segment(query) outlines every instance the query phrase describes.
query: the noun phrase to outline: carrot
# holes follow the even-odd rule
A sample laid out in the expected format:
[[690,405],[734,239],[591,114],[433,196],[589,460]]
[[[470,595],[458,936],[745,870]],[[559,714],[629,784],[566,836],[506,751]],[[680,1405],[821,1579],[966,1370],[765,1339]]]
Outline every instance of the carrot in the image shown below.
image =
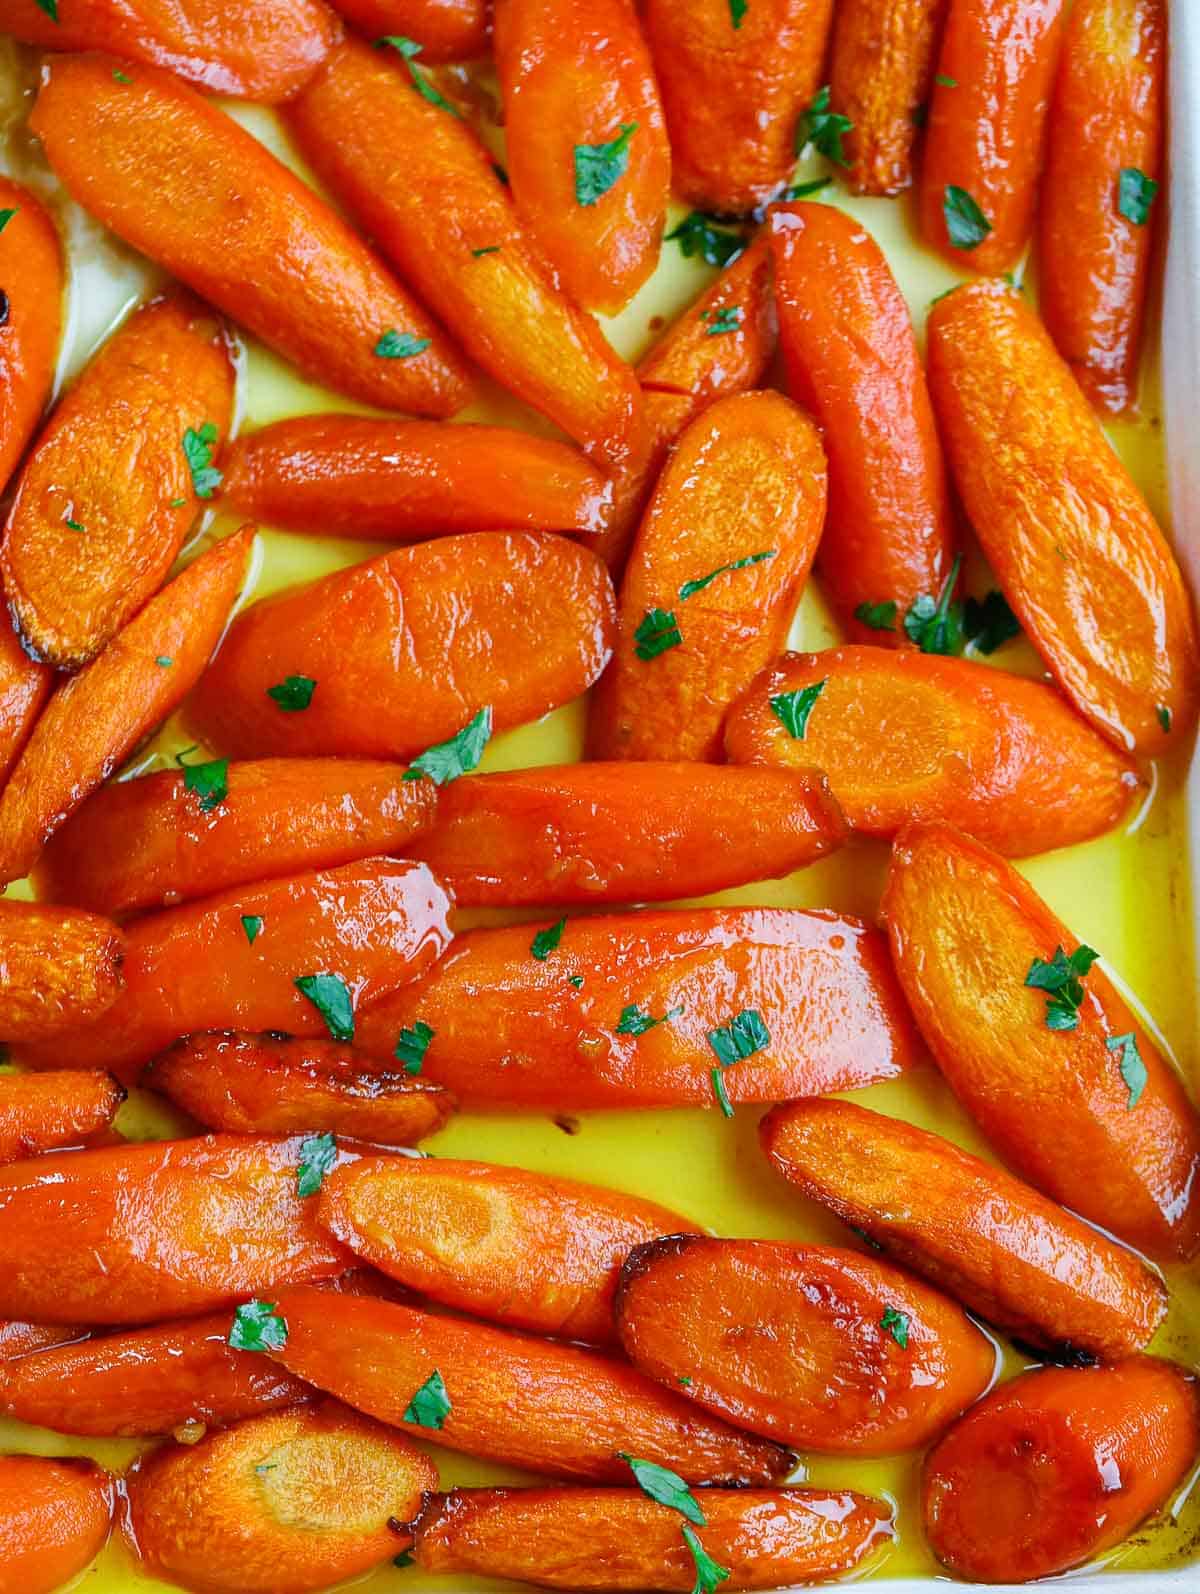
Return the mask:
[[431,63],[470,61],[487,54],[490,40],[490,0],[333,0],[335,7],[348,22],[371,41],[387,35],[407,37],[420,44],[422,59]]
[[224,778],[228,798],[211,807],[199,802],[186,773],[168,770],[109,785],[94,794],[52,838],[38,866],[39,893],[50,901],[70,901],[118,916],[171,906],[222,890],[313,868],[329,868],[370,856],[402,851],[432,825],[437,797],[432,782],[406,779],[397,764],[362,761],[273,759],[230,764]]
[[57,176],[76,200],[119,237],[152,258],[297,366],[306,376],[366,403],[441,417],[457,412],[470,398],[469,378],[456,352],[421,308],[382,267],[368,248],[330,208],[257,140],[185,84],[151,66],[125,73],[112,56],[52,57],[29,123]]
[[107,1475],[91,1462],[80,1459],[54,1459],[31,1455],[0,1456],[0,1538],[5,1550],[0,1571],[0,1594],[53,1594],[87,1568],[108,1539],[112,1513],[112,1489]]
[[[416,1526],[415,1559],[426,1572],[473,1574],[489,1579],[515,1579],[566,1590],[693,1590],[697,1568],[682,1535],[680,1517],[635,1490],[574,1488],[457,1488],[439,1497]],[[697,1535],[708,1555],[726,1570],[728,1589],[774,1588],[824,1580],[854,1569],[892,1535],[888,1505],[849,1491],[794,1488],[775,1490],[704,1490],[697,1503],[705,1523]]]
[[878,245],[855,218],[826,204],[806,203],[772,209],[770,221],[781,338],[792,396],[814,416],[822,430],[829,461],[829,519],[820,544],[819,573],[845,628],[853,639],[905,643],[905,633],[873,631],[859,620],[860,606],[893,603],[904,614],[922,594],[937,595],[950,576],[955,540],[945,466],[907,304]]
[[331,869],[241,887],[137,921],[128,931],[124,992],[101,1019],[15,1052],[17,1060],[43,1067],[68,1057],[79,1066],[112,1068],[123,1080],[135,1080],[143,1063],[181,1035],[208,1029],[258,1029],[350,1039],[361,1012],[431,965],[449,943],[447,895],[424,865],[377,857]]
[[419,1513],[425,1492],[436,1487],[438,1474],[432,1462],[400,1435],[328,1401],[315,1411],[297,1410],[256,1417],[190,1446],[166,1446],[140,1461],[128,1476],[127,1538],[150,1575],[204,1594],[306,1594],[365,1572],[412,1542],[407,1526]]
[[1072,10],[1049,121],[1046,167],[1039,210],[1039,293],[1047,328],[1093,406],[1117,415],[1136,402],[1141,331],[1155,228],[1154,190],[1162,179],[1166,16],[1163,0],[1086,0]]
[[114,1004],[123,986],[122,967],[126,949],[125,938],[115,925],[96,915],[71,909],[46,907],[23,902],[0,900],[0,1031],[6,1042],[47,1039],[100,1016]]
[[723,0],[647,0],[643,20],[658,76],[671,141],[674,190],[689,202],[717,212],[750,212],[787,178],[794,162],[794,143],[798,119],[817,93],[832,11],[832,0],[753,0],[743,9]]
[[630,1472],[617,1453],[623,1451],[672,1467],[688,1481],[769,1484],[789,1469],[790,1455],[772,1442],[739,1432],[701,1412],[676,1391],[665,1391],[631,1367],[597,1352],[525,1336],[466,1319],[436,1316],[406,1306],[295,1287],[278,1291],[276,1309],[286,1325],[286,1342],[269,1352],[289,1370],[373,1416],[449,1448],[547,1475],[626,1483]]
[[1006,1161],[1044,1193],[1158,1261],[1194,1256],[1200,1247],[1200,1204],[1193,1195],[1200,1163],[1200,1121],[1178,1077],[1107,977],[1015,869],[979,843],[944,826],[907,830],[896,842],[883,906],[899,980],[932,1054],[955,1092]]
[[999,283],[961,288],[935,306],[929,317],[929,374],[934,401],[955,481],[981,545],[1021,623],[1065,693],[1094,727],[1124,749],[1152,755],[1184,738],[1196,715],[1200,689],[1200,661],[1191,604],[1174,557],[1143,498],[1108,443],[1090,408],[1033,312]]
[[889,1256],[947,1291],[987,1320],[1033,1344],[1054,1348],[1065,1345],[1111,1360],[1145,1347],[1166,1313],[1167,1295],[1161,1280],[1134,1255],[1082,1223],[1010,1175],[925,1130],[839,1100],[785,1103],[769,1112],[759,1129],[763,1150],[776,1171],[883,1248]]
[[[30,190],[4,177],[0,177],[0,214],[5,218],[0,236],[0,266],[4,290],[0,295],[0,492],[5,488],[40,418],[51,393],[59,349],[63,307],[64,261],[57,229],[46,210]],[[0,0],[0,31],[11,32],[3,20],[3,6]]]
[[[593,321],[560,292],[538,249],[526,235],[487,150],[456,115],[413,90],[423,79],[419,64],[348,41],[286,113],[289,128],[317,172],[469,354],[488,373],[559,426],[603,466],[617,466],[640,446],[640,395],[632,371],[615,355]],[[394,148],[404,148],[404,162],[393,159]]]
[[503,99],[507,167],[516,207],[572,298],[585,307],[614,313],[623,307],[653,271],[659,256],[671,175],[671,154],[654,72],[635,12],[628,0],[495,0],[495,58]]
[[730,1102],[756,1102],[856,1088],[901,1074],[916,1060],[916,1042],[878,932],[851,918],[825,912],[760,909],[708,909],[572,919],[542,958],[532,955],[532,925],[467,932],[430,974],[365,1014],[359,1039],[366,1049],[389,1055],[402,1032],[422,1023],[434,1031],[423,1059],[426,1076],[452,1089],[463,1102],[580,1109],[714,1104],[717,1077]]
[[701,895],[801,869],[840,846],[847,830],[819,771],[740,770],[687,764],[595,763],[510,771],[458,780],[441,793],[435,827],[405,850],[425,861],[450,888],[459,906],[643,902]]
[[1012,269],[1024,252],[1031,229],[1049,102],[1059,55],[1068,0],[949,0],[924,148],[919,198],[923,236],[959,268],[997,274]]
[[222,324],[188,294],[170,294],[143,306],[108,340],[58,406],[21,475],[0,550],[0,569],[9,605],[28,650],[39,659],[68,670],[89,663],[159,588],[210,492],[194,463],[196,447],[210,454],[229,429],[234,394],[234,369]]
[[596,759],[717,761],[721,724],[729,704],[782,645],[820,536],[825,507],[825,457],[815,426],[778,393],[756,392],[716,401],[687,428],[662,474],[644,518],[622,583],[614,658],[595,695],[589,723],[589,756]]
[[78,1144],[108,1127],[125,1097],[125,1091],[111,1076],[101,1073],[63,1070],[37,1075],[11,1075],[0,1078],[0,1163],[14,1161],[53,1149]]
[[35,663],[24,650],[12,624],[0,589],[0,790],[23,748],[53,685],[53,673],[48,667]]
[[333,1041],[231,1033],[200,1033],[183,1038],[153,1061],[145,1081],[210,1128],[232,1132],[291,1134],[306,1129],[318,1129],[384,1145],[410,1145],[443,1127],[454,1107],[454,1098],[437,1086],[397,1069],[389,1070],[352,1049]]
[[961,1576],[990,1583],[1025,1581],[1064,1571],[1117,1545],[1163,1505],[1194,1460],[1200,1441],[1200,1405],[1194,1377],[1170,1362],[1141,1356],[1112,1366],[1078,1369],[1052,1368],[1026,1374],[1002,1386],[962,1419],[926,1457],[921,1500],[926,1532],[937,1558]]
[[[725,725],[725,754],[736,763],[824,770],[853,831],[889,838],[910,821],[954,823],[1004,854],[1022,856],[1081,842],[1117,826],[1144,785],[1137,766],[1089,727],[1053,688],[963,659],[849,645],[813,654],[786,654],[760,674],[730,712]],[[806,703],[805,693],[813,699],[800,737],[787,722],[788,706]]]
[[[54,1347],[84,1339],[88,1332],[86,1328],[76,1325],[47,1325],[18,1320],[0,1321],[0,1364]],[[0,1371],[0,1380],[5,1376]]]
[[219,641],[243,580],[255,530],[249,527],[213,546],[172,581],[115,637],[90,665],[58,687],[37,722],[0,796],[0,884],[27,875],[48,839],[63,822],[181,702],[206,665]]
[[[526,533],[479,533],[401,549],[250,609],[232,627],[215,665],[204,676],[190,704],[190,719],[205,739],[234,756],[329,754],[356,757],[408,758],[455,735],[486,706],[497,731],[535,719],[586,691],[610,657],[614,599],[605,567],[593,554],[563,539]],[[269,691],[294,675],[317,682],[310,705],[304,712],[282,712]]]

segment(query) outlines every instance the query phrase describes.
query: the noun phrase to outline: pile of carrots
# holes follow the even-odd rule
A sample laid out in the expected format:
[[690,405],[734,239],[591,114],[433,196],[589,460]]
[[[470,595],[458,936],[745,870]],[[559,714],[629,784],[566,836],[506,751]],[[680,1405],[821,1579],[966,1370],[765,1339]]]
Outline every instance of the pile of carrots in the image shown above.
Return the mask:
[[[1151,760],[1188,745],[1200,708],[1200,645],[1176,557],[1097,418],[1132,410],[1162,171],[1165,0],[643,0],[93,0],[0,0],[0,31],[45,52],[28,128],[64,193],[173,280],[118,327],[53,405],[67,263],[55,219],[29,188],[0,180],[0,478],[11,490],[0,550],[0,883],[32,879],[33,900],[0,899],[0,1034],[17,1069],[0,1080],[0,1414],[73,1436],[159,1438],[122,1478],[80,1460],[0,1456],[0,1594],[49,1594],[91,1564],[116,1524],[149,1574],[202,1594],[305,1594],[388,1562],[577,1591],[778,1588],[886,1565],[896,1506],[851,1489],[788,1483],[802,1451],[856,1458],[925,1450],[919,1511],[930,1548],[953,1576],[1006,1583],[1062,1572],[1109,1552],[1165,1505],[1200,1454],[1200,1387],[1190,1369],[1145,1353],[1169,1306],[1161,1268],[1200,1254],[1200,1119],[1171,1061],[1096,959],[1008,861],[1112,831],[1144,796]],[[579,1111],[761,1104],[764,1163],[848,1227],[845,1246],[713,1237],[657,1203],[571,1180],[414,1151],[461,1107]],[[926,361],[885,255],[860,222],[814,195],[834,181],[886,196],[911,185],[920,143],[919,231],[971,280],[933,304]],[[828,910],[662,906],[801,870],[860,836],[892,845],[880,927]],[[724,268],[633,369],[600,331],[676,245]],[[236,437],[238,329],[362,411],[296,416]],[[377,539],[379,555],[240,610],[259,520],[296,534]],[[834,1094],[902,1077],[929,1054],[1000,1162]],[[585,763],[476,774],[489,739],[591,692]],[[271,104],[336,210],[208,96]],[[424,1441],[533,1473],[528,1487],[441,1489]],[[559,435],[451,422],[484,376],[536,411]],[[813,565],[846,641],[816,654],[781,651]],[[194,1133],[134,1144],[113,1127],[130,1087],[166,1097]],[[158,773],[112,779],[176,710],[197,744]],[[1036,682],[980,662],[1022,629],[1046,667]],[[982,599],[963,592],[961,526],[968,522],[1000,585]],[[1050,1363],[998,1384],[998,1343],[983,1323]],[[1035,233],[1043,320],[1009,279]],[[249,522],[182,563],[213,507]],[[462,931],[465,908],[538,910],[534,921]],[[486,57],[493,57],[507,145],[488,143]],[[797,153],[825,156],[830,177],[792,186]],[[697,207],[663,240],[669,195]]]

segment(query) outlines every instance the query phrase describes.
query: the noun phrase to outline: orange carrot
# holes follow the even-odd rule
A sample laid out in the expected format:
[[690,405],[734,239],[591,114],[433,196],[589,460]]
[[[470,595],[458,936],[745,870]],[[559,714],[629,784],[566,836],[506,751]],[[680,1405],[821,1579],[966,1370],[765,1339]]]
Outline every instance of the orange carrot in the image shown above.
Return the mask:
[[359,32],[372,41],[387,35],[407,37],[420,45],[422,59],[431,63],[468,61],[487,54],[490,40],[490,0],[333,0],[335,7]]
[[831,77],[831,108],[851,124],[844,133],[844,152],[850,182],[857,193],[892,196],[909,187],[913,179],[913,154],[918,118],[924,109],[931,85],[940,29],[948,0],[841,0],[835,11]]
[[0,589],[0,789],[24,747],[39,713],[52,688],[54,674],[48,667],[35,663],[24,650],[12,625],[3,593]]
[[100,1016],[114,1004],[123,986],[122,965],[126,950],[125,938],[115,925],[96,915],[71,909],[50,908],[23,902],[0,900],[0,1032],[8,1043],[45,1039]]
[[622,585],[615,656],[596,693],[589,722],[589,756],[595,759],[718,760],[722,720],[730,703],[782,645],[820,536],[825,507],[825,458],[815,426],[780,394],[759,392],[718,400],[686,429],[660,479],[640,529]]
[[38,1074],[0,1077],[0,1162],[11,1162],[46,1151],[82,1143],[109,1126],[126,1093],[113,1077],[104,1073],[64,1070]]
[[[0,266],[4,288],[0,296],[0,492],[6,486],[48,401],[53,383],[61,333],[64,268],[62,250],[56,227],[40,201],[27,188],[0,176]],[[5,24],[0,3],[0,31],[12,32]],[[3,746],[3,733],[0,729],[0,754]],[[37,16],[36,6],[28,9]]]
[[0,1594],[54,1594],[88,1567],[108,1539],[112,1514],[112,1489],[107,1475],[91,1462],[80,1459],[54,1459],[31,1455],[0,1456],[0,1542],[5,1547],[0,1571]]
[[442,417],[458,411],[470,398],[469,380],[456,352],[421,308],[382,267],[368,248],[316,194],[228,116],[169,74],[143,65],[130,74],[111,56],[52,57],[30,123],[54,171],[74,198],[117,235],[163,266],[299,367],[305,375],[369,404]]
[[76,1325],[45,1325],[19,1320],[0,1321],[0,1363],[21,1358],[48,1348],[71,1343],[82,1339],[89,1333],[86,1328]]

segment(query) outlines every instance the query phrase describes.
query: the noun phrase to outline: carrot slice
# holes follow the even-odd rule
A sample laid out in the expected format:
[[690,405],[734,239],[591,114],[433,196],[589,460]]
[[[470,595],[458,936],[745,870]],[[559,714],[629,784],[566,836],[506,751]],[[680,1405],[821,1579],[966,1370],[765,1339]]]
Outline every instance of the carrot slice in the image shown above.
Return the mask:
[[230,764],[224,776],[227,798],[206,807],[189,787],[187,773],[169,770],[106,786],[92,796],[52,838],[38,865],[39,891],[47,900],[69,901],[119,916],[171,906],[236,886],[315,868],[328,868],[375,855],[400,852],[432,825],[438,794],[430,781],[405,780],[402,765],[367,761],[273,759]]
[[976,533],[1021,623],[1069,699],[1098,730],[1122,748],[1146,754],[1161,752],[1187,734],[1200,702],[1200,656],[1191,604],[1172,552],[1139,492],[1109,444],[1095,416],[1037,318],[1018,297],[996,282],[961,288],[934,306],[929,319],[929,373],[933,396],[955,481]]
[[829,460],[829,518],[820,546],[819,573],[848,633],[859,640],[905,642],[904,632],[875,632],[858,620],[860,606],[892,602],[904,614],[920,595],[937,595],[949,577],[955,542],[945,466],[907,304],[878,245],[855,218],[826,204],[808,203],[772,209],[770,221],[781,338],[792,395],[819,421]]
[[1131,408],[1136,401],[1141,331],[1155,227],[1154,191],[1162,176],[1166,20],[1163,0],[1084,0],[1071,13],[1050,119],[1039,213],[1039,286],[1043,315],[1055,343],[1093,405],[1112,415]]
[[48,667],[35,663],[24,650],[8,615],[3,594],[0,590],[0,789],[21,753],[53,685],[54,673]]
[[[0,214],[5,218],[0,236],[0,267],[3,273],[3,291],[0,295],[0,492],[6,486],[50,397],[61,336],[64,263],[58,232],[47,211],[31,191],[5,177],[0,177]],[[0,0],[0,31],[13,32],[4,21]]]
[[17,1075],[0,1077],[0,1162],[10,1162],[53,1149],[79,1144],[109,1126],[127,1093],[113,1077],[103,1073],[64,1070],[35,1075]]
[[228,432],[233,403],[234,371],[228,342],[220,321],[188,294],[174,293],[143,306],[107,341],[57,407],[21,476],[0,549],[0,568],[11,611],[29,652],[39,659],[70,670],[89,663],[159,588],[210,491],[190,466],[189,445],[209,450]]
[[[613,466],[628,458],[640,444],[640,397],[634,373],[614,354],[593,320],[560,293],[540,254],[526,236],[489,153],[457,116],[413,90],[419,62],[404,63],[353,41],[343,45],[287,113],[288,124],[310,163],[399,271],[484,370],[559,426],[601,464]],[[405,149],[403,163],[392,158],[395,148]]]
[[[415,1554],[418,1565],[427,1572],[472,1574],[489,1579],[514,1579],[565,1590],[693,1590],[697,1568],[681,1533],[680,1517],[635,1490],[574,1488],[457,1488],[438,1498],[417,1524]],[[726,1570],[730,1589],[772,1588],[821,1581],[854,1569],[891,1537],[890,1510],[885,1503],[848,1491],[795,1488],[776,1490],[704,1490],[698,1504],[705,1522],[698,1535],[707,1554]]]
[[1020,1582],[1064,1571],[1113,1547],[1162,1506],[1193,1461],[1200,1443],[1200,1400],[1194,1378],[1172,1363],[1142,1356],[1111,1366],[1082,1369],[1052,1368],[1026,1374],[999,1388],[957,1424],[926,1457],[921,1499],[926,1532],[937,1557],[960,1576],[988,1583]]
[[54,1459],[29,1455],[0,1456],[0,1540],[4,1546],[4,1564],[0,1572],[0,1588],[7,1594],[54,1594],[92,1562],[109,1536],[112,1513],[112,1489],[107,1475],[91,1462],[80,1459]]
[[76,200],[113,232],[160,264],[300,368],[306,376],[366,403],[441,417],[457,412],[470,398],[469,379],[458,355],[429,317],[384,269],[364,243],[317,195],[239,125],[173,76],[146,65],[129,74],[110,56],[52,57],[29,123],[57,176]]
[[45,1039],[98,1017],[114,1004],[122,988],[122,965],[126,949],[124,937],[117,926],[96,915],[71,909],[46,907],[22,902],[0,900],[0,1032],[8,1042]]
[[278,1030],[303,1035],[353,1036],[356,1015],[434,963],[449,943],[447,894],[423,864],[378,858],[227,891],[199,902],[140,919],[128,931],[124,992],[101,1019],[15,1053],[20,1061],[43,1067],[67,1057],[80,1066],[112,1068],[123,1080],[135,1080],[142,1064],[181,1035],[208,1029]]
[[[632,1367],[596,1352],[526,1336],[468,1320],[434,1315],[405,1306],[295,1286],[277,1293],[277,1310],[287,1327],[286,1343],[269,1353],[293,1372],[373,1416],[450,1448],[543,1474],[624,1483],[630,1477],[619,1450],[672,1468],[689,1481],[769,1484],[789,1469],[790,1454],[770,1441],[739,1432],[703,1413],[675,1391],[665,1391]],[[428,1384],[431,1392],[414,1407],[412,1398]]]
[[408,1146],[441,1129],[453,1110],[455,1098],[437,1086],[397,1069],[390,1071],[356,1051],[333,1041],[220,1032],[186,1036],[152,1062],[146,1081],[208,1127],[224,1131],[290,1134],[306,1129],[317,1129],[384,1145]]
[[87,1328],[76,1325],[47,1325],[18,1320],[0,1321],[0,1363],[21,1358],[48,1348],[71,1343],[84,1338],[88,1332]]
[[413,1542],[405,1527],[419,1513],[425,1493],[438,1485],[433,1463],[400,1435],[328,1401],[318,1409],[275,1413],[251,1419],[190,1446],[165,1446],[139,1462],[128,1477],[127,1538],[149,1573],[202,1594],[307,1594],[363,1573]]
[[843,149],[850,183],[858,193],[895,196],[913,182],[913,155],[918,119],[924,109],[931,86],[940,30],[948,0],[841,0],[835,11],[831,74],[831,107],[852,124],[845,132]]
[[1163,1282],[1136,1257],[1009,1175],[922,1128],[840,1101],[800,1101],[773,1108],[760,1127],[762,1148],[775,1169],[815,1201],[882,1246],[891,1257],[947,1291],[989,1321],[1034,1345],[1074,1348],[1111,1360],[1145,1347],[1165,1315],[1168,1301]]
[[405,36],[420,45],[422,60],[432,63],[469,61],[487,55],[490,38],[490,0],[333,0],[336,9],[366,38],[373,41],[388,35]]
[[[401,549],[250,609],[231,629],[218,658],[200,683],[189,708],[192,722],[208,741],[235,756],[334,754],[342,756],[407,758],[451,737],[487,705],[497,731],[535,719],[586,691],[610,657],[614,601],[608,574],[597,556],[564,539],[525,533],[479,533]],[[282,712],[269,690],[294,675],[317,681],[311,704],[305,712]]]
[[1100,968],[1039,989],[1025,984],[1035,966],[1075,953],[1080,944],[1011,865],[974,840],[945,826],[916,827],[898,837],[883,905],[898,975],[925,1039],[948,1082],[1003,1157],[1031,1183],[1077,1213],[1159,1261],[1194,1256],[1200,1247],[1200,1203],[1194,1195],[1200,1160],[1200,1120],[1175,1072]]
[[612,663],[596,692],[589,723],[589,756],[598,759],[718,761],[721,724],[729,704],[782,645],[815,552],[825,513],[825,457],[815,426],[794,405],[776,393],[758,392],[716,401],[687,428],[661,476],[639,532],[621,589],[618,634]]
[[[756,678],[725,720],[725,754],[735,762],[825,771],[852,830],[888,838],[910,821],[954,823],[1004,854],[1021,856],[1079,843],[1116,826],[1144,785],[1139,769],[1081,720],[1053,688],[963,659],[850,645],[814,654],[786,654]],[[800,737],[788,721],[790,707],[812,701]]]
[[[423,1059],[426,1076],[448,1087],[464,1102],[572,1108],[712,1105],[717,1072],[730,1102],[758,1102],[855,1088],[899,1075],[916,1059],[916,1039],[892,973],[881,935],[858,920],[826,912],[759,909],[710,909],[573,919],[544,958],[533,956],[532,925],[468,932],[427,976],[365,1014],[359,1038],[366,1049],[389,1055],[403,1031],[421,1023],[434,1030]],[[729,1047],[709,1037],[723,1030],[742,1057],[733,1067]]]

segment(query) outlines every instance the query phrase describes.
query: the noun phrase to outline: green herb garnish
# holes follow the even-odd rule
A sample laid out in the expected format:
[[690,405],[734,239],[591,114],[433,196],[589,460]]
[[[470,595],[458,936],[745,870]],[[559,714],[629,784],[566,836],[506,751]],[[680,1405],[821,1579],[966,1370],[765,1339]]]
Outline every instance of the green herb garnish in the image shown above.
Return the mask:
[[1050,961],[1034,958],[1024,982],[1025,986],[1047,993],[1045,1018],[1046,1028],[1057,1031],[1070,1031],[1077,1027],[1084,993],[1082,982],[1099,956],[1095,950],[1082,944],[1068,957],[1059,945]]
[[618,1452],[618,1457],[630,1467],[635,1481],[642,1492],[654,1501],[676,1511],[698,1526],[706,1526],[706,1520],[686,1481],[669,1469],[625,1452]]
[[958,81],[952,77],[942,73],[936,73],[934,80],[939,86],[954,88],[958,87]]
[[795,154],[800,155],[810,145],[832,162],[843,167],[850,166],[844,151],[842,140],[854,127],[852,120],[829,109],[831,94],[830,85],[825,85],[819,91],[806,111],[801,114],[795,133]]
[[832,186],[834,180],[828,175],[820,178],[792,185],[784,193],[782,197],[787,201],[792,201],[806,198],[827,188]]
[[163,668],[169,668],[173,666],[174,661],[172,657],[168,656],[157,656],[155,660],[156,666]]
[[334,1167],[337,1157],[337,1145],[333,1133],[323,1133],[307,1137],[301,1142],[297,1189],[298,1197],[305,1198],[318,1193],[326,1175]]
[[266,689],[266,695],[274,701],[283,712],[298,712],[307,709],[310,705],[317,683],[315,679],[301,675],[291,675],[276,685]]
[[722,574],[738,570],[776,557],[777,550],[770,550],[750,555],[718,567],[707,575],[684,583],[679,590],[678,595],[680,599],[685,601],[708,586]]
[[636,1004],[630,1004],[623,1009],[615,1028],[615,1033],[639,1036],[658,1026],[669,1022],[683,1013],[682,1005],[668,1010],[660,1017],[654,1018],[648,1010],[643,1010]]
[[316,1008],[322,1019],[330,1036],[336,1041],[349,1042],[353,1040],[355,1029],[352,997],[349,988],[341,975],[334,973],[319,973],[299,977],[292,983]]
[[708,1033],[709,1044],[722,1067],[728,1067],[763,1050],[769,1045],[770,1037],[760,1013],[753,1009],[738,1014],[729,1024]]
[[422,68],[417,65],[416,59],[422,52],[423,46],[404,35],[385,35],[375,42],[377,48],[389,46],[397,51],[405,61],[412,85],[428,103],[457,117],[459,113],[455,106],[441,94]]
[[993,589],[980,601],[969,596],[964,602],[963,629],[967,643],[978,653],[989,655],[1006,642],[1020,635],[1021,626],[1002,592]]
[[957,249],[968,250],[976,248],[994,229],[970,193],[958,186],[948,185],[944,191],[943,212],[950,244]]
[[927,594],[920,595],[909,608],[903,622],[906,635],[924,654],[953,655],[962,652],[963,624],[962,605],[951,598],[961,565],[961,556],[957,556],[937,598]]
[[714,217],[699,211],[692,211],[672,230],[665,234],[665,241],[676,241],[685,259],[698,255],[709,264],[718,267],[726,267],[746,249],[746,238],[740,234],[724,229]]
[[500,252],[502,246],[498,245],[494,245],[471,249],[471,253],[474,258],[478,258],[495,253]]
[[743,20],[749,9],[749,0],[729,0],[729,8],[732,26],[736,30],[740,29]]
[[234,1349],[258,1352],[283,1349],[288,1339],[288,1326],[274,1304],[255,1300],[239,1306],[236,1310],[227,1342]]
[[427,1380],[414,1394],[404,1412],[402,1419],[427,1429],[440,1430],[452,1409],[445,1383],[439,1371],[435,1369]]
[[743,311],[741,306],[733,305],[722,308],[716,312],[706,311],[701,312],[700,320],[708,322],[705,335],[709,337],[736,332],[741,328]]
[[552,925],[536,933],[531,943],[530,950],[532,957],[539,961],[545,961],[559,945],[567,921],[565,917]]
[[769,708],[793,739],[805,740],[807,725],[812,711],[827,682],[827,678],[801,689],[772,696],[769,700]]
[[628,167],[630,142],[638,127],[636,122],[621,125],[619,134],[613,141],[591,145],[576,145],[574,149],[574,181],[576,202],[581,206],[594,206],[625,174]]
[[1121,215],[1136,226],[1145,226],[1160,185],[1137,168],[1121,168],[1118,185],[1118,208]]
[[691,1594],[713,1594],[720,1584],[729,1578],[730,1572],[719,1564],[708,1555],[694,1530],[685,1523],[682,1527],[682,1535],[692,1556],[696,1571],[696,1577]]
[[636,629],[634,635],[636,656],[643,661],[652,660],[669,650],[681,644],[682,638],[674,612],[655,608],[648,610]]
[[418,1020],[410,1027],[403,1027],[400,1031],[394,1050],[394,1058],[402,1064],[406,1073],[414,1076],[420,1074],[428,1047],[435,1034],[433,1028],[423,1021]]
[[18,213],[19,207],[13,207],[0,209],[0,233],[2,233],[11,221]]
[[900,1349],[907,1349],[908,1345],[909,1327],[910,1320],[906,1314],[893,1307],[887,1307],[882,1314],[879,1325],[882,1329],[890,1333]]
[[203,500],[210,499],[223,480],[222,473],[211,464],[218,442],[218,432],[215,424],[207,422],[198,431],[189,427],[183,435],[182,446],[191,475],[193,488],[196,497]]
[[184,761],[188,754],[196,750],[194,745],[175,755],[175,762],[183,770],[185,789],[198,794],[200,812],[209,812],[224,801],[228,793],[228,758],[210,760],[188,766]]
[[1120,1074],[1129,1092],[1127,1108],[1133,1110],[1140,1099],[1148,1081],[1148,1072],[1140,1053],[1134,1031],[1121,1035],[1107,1038],[1105,1044],[1109,1051],[1120,1053],[1119,1062]]
[[402,778],[407,781],[427,778],[442,787],[476,768],[491,737],[493,717],[491,706],[485,706],[458,732],[446,741],[430,748],[413,760]]
[[876,603],[862,602],[854,609],[854,617],[862,623],[872,629],[887,632],[895,632],[898,607],[896,600],[887,600]]
[[1172,711],[1168,706],[1162,705],[1158,705],[1156,709],[1156,715],[1159,724],[1164,733],[1169,734],[1171,730],[1172,722]]
[[248,944],[252,945],[264,929],[265,920],[259,915],[242,915],[241,924]]
[[421,353],[430,346],[430,338],[419,338],[408,332],[401,333],[395,329],[388,329],[380,336],[373,351],[376,356],[386,359],[405,359],[413,357]]

